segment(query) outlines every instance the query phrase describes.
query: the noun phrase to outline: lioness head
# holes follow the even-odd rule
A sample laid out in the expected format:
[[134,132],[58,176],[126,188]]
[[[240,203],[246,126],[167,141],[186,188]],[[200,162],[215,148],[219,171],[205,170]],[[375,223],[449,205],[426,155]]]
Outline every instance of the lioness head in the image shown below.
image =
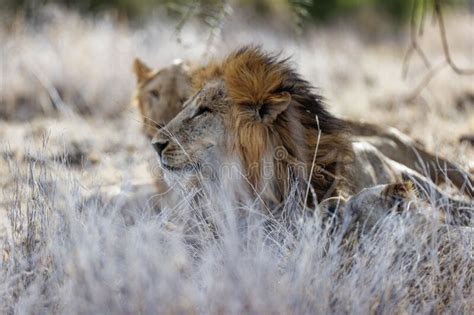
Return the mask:
[[157,70],[152,70],[139,59],[135,59],[133,68],[137,81],[137,86],[134,99],[138,106],[141,114],[143,118],[145,134],[151,139],[156,132],[157,128],[164,126],[182,109],[182,105],[187,98],[191,93],[191,83],[187,65],[181,62],[178,62],[170,66]]
[[246,47],[229,55],[224,61],[204,67],[201,72],[193,76],[194,84],[197,91],[184,105],[184,109],[159,132],[152,141],[164,170],[182,181],[187,175],[198,174],[204,169],[212,174],[212,180],[220,177],[223,166],[229,161],[236,162],[253,191],[266,196],[276,202],[283,200],[288,191],[290,183],[299,182],[306,184],[309,179],[318,198],[325,195],[341,173],[351,150],[341,122],[326,111],[320,97],[314,93],[310,85],[300,77],[289,65],[287,61],[265,53],[255,47]]

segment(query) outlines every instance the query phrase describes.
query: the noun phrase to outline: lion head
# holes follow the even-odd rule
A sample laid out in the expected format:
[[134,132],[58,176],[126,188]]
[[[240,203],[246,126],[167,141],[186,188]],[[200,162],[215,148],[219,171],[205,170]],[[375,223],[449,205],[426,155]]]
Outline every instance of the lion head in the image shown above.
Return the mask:
[[155,134],[157,129],[167,124],[182,109],[182,105],[191,93],[191,82],[187,64],[181,62],[177,62],[170,66],[157,70],[152,70],[139,59],[135,59],[133,67],[137,80],[137,84],[134,101],[138,106],[144,122],[144,133],[151,139]]
[[352,150],[342,121],[327,112],[320,96],[316,94],[311,86],[296,73],[287,60],[266,53],[255,47],[245,47],[232,53],[221,62],[208,65],[193,75],[195,94],[187,100],[182,111],[163,128],[157,134],[152,141],[165,174],[176,175],[167,178],[177,178],[181,181],[189,176],[201,174],[203,170],[213,175],[209,178],[214,181],[220,179],[222,167],[229,161],[236,162],[252,191],[278,202],[283,201],[293,183],[298,183],[306,187],[309,179],[311,188],[318,199],[336,194],[347,163],[351,160]]

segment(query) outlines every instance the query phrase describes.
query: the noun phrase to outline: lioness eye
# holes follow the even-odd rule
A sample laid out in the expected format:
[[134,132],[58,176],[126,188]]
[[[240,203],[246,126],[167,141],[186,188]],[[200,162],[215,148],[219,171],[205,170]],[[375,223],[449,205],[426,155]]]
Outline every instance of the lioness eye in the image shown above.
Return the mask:
[[154,90],[150,91],[150,93],[153,97],[158,99],[160,96],[160,94],[158,90]]
[[193,117],[193,118],[198,116],[203,115],[203,114],[212,112],[212,110],[208,107],[199,107],[197,111]]

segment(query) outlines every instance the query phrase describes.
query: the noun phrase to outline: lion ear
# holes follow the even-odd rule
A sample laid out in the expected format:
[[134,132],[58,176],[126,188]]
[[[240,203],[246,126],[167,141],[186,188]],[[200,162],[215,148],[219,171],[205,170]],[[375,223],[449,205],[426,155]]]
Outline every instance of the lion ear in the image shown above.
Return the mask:
[[413,181],[409,180],[403,182],[395,183],[387,185],[382,192],[382,195],[389,198],[401,200],[405,200],[410,198],[411,197],[418,196],[418,192],[415,185]]
[[270,97],[259,109],[259,115],[261,119],[264,123],[273,123],[279,115],[287,109],[291,101],[291,97],[290,93],[286,92],[281,93]]
[[137,80],[137,82],[141,82],[145,80],[148,76],[149,74],[152,70],[143,62],[138,58],[135,58],[133,64],[133,70],[136,76]]

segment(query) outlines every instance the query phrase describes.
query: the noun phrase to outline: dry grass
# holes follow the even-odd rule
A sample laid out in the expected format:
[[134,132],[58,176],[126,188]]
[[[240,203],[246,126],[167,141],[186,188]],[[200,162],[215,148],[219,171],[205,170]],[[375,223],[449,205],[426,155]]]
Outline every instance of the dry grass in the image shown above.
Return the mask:
[[[429,149],[451,158],[467,168],[474,168],[474,150],[466,144],[458,145],[458,135],[474,131],[473,77],[459,77],[444,69],[412,103],[403,100],[425,72],[421,61],[413,59],[406,82],[401,79],[402,58],[409,39],[401,37],[370,40],[352,27],[339,25],[309,31],[302,37],[279,35],[262,25],[243,26],[236,16],[230,21],[209,51],[203,38],[204,31],[191,25],[183,30],[181,43],[175,42],[173,25],[162,20],[151,21],[138,29],[116,23],[112,18],[85,19],[71,13],[48,9],[40,15],[35,26],[19,19],[14,26],[0,29],[2,48],[0,87],[0,204],[3,258],[0,273],[0,313],[7,313],[220,313],[301,313],[429,313],[440,311],[457,314],[474,312],[473,228],[452,228],[415,216],[389,216],[351,248],[343,245],[340,232],[330,236],[321,226],[317,217],[299,224],[296,232],[281,227],[269,234],[264,220],[249,209],[236,209],[220,197],[213,198],[208,210],[218,228],[218,239],[203,219],[195,216],[197,209],[186,201],[158,215],[152,210],[153,192],[144,185],[153,181],[149,166],[155,155],[142,134],[138,114],[129,105],[134,83],[130,65],[135,55],[155,66],[168,65],[174,58],[197,59],[205,55],[218,56],[241,44],[253,42],[292,56],[303,75],[321,89],[337,115],[393,125],[425,143]],[[458,64],[473,65],[474,49],[472,16],[458,14],[449,16],[447,27]],[[434,64],[443,57],[435,31],[428,29],[422,42]],[[198,239],[189,239],[188,231],[177,227],[186,220]],[[243,213],[245,230],[237,213]]]

